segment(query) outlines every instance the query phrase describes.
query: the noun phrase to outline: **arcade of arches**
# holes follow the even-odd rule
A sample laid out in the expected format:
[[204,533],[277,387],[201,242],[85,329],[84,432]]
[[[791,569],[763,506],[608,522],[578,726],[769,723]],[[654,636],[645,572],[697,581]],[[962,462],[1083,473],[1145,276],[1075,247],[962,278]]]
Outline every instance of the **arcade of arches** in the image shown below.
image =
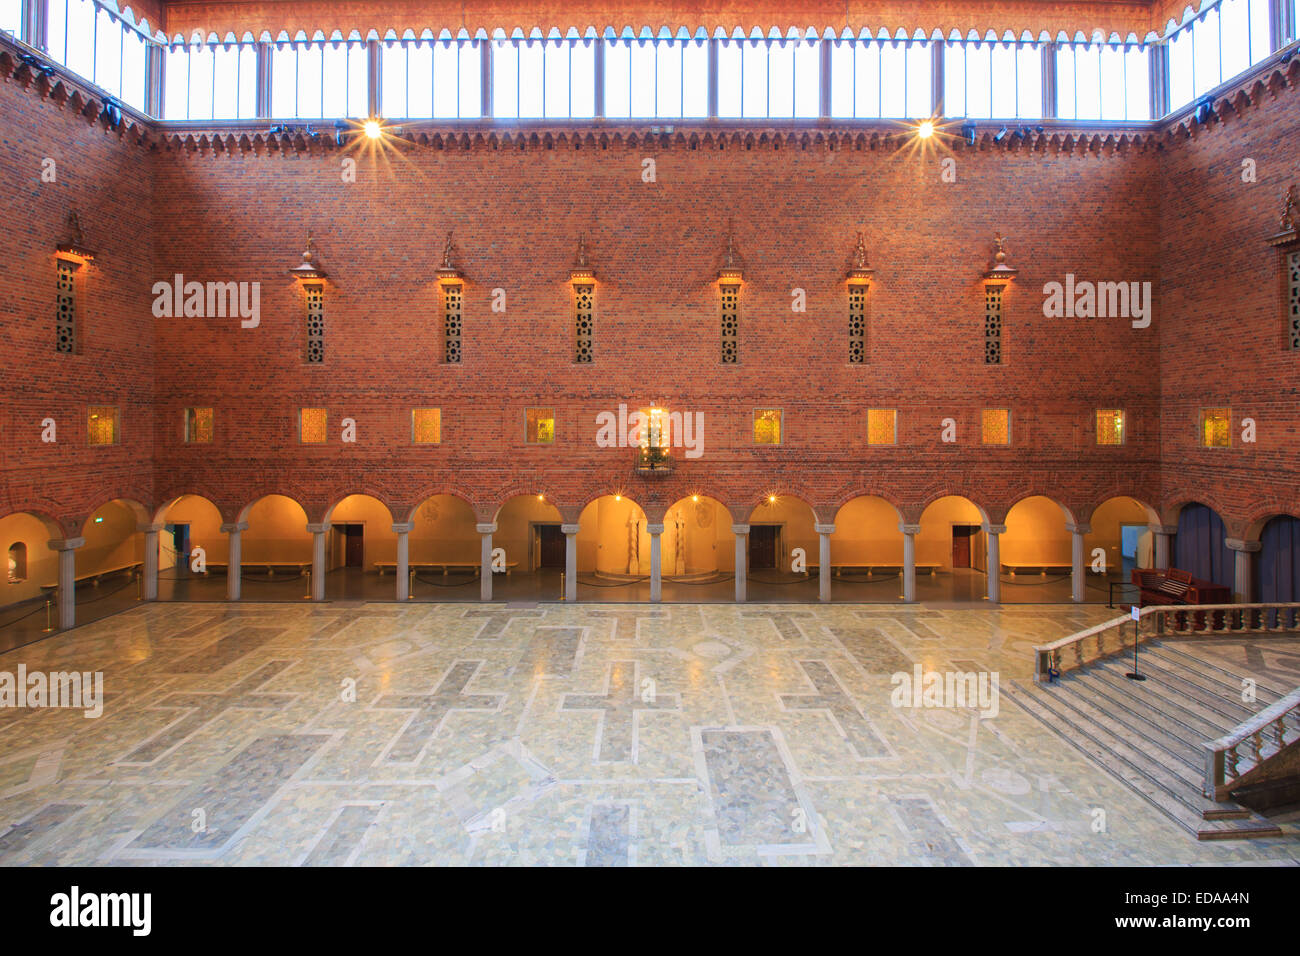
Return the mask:
[[1283,514],[1261,516],[1234,538],[1220,515],[1206,504],[1191,501],[1173,509],[1166,524],[1152,508],[1130,497],[1109,497],[1082,523],[1049,497],[1030,496],[1013,503],[999,525],[976,502],[954,495],[933,500],[910,522],[885,498],[863,495],[820,513],[794,495],[773,495],[746,509],[699,493],[674,502],[657,520],[629,496],[597,496],[574,514],[537,495],[518,495],[500,503],[488,521],[457,495],[438,494],[397,515],[375,497],[357,493],[340,499],[317,522],[291,497],[271,494],[245,505],[230,521],[214,503],[198,495],[183,495],[152,511],[139,502],[115,498],[96,509],[71,538],[50,517],[24,512],[0,517],[0,540],[9,560],[0,600],[0,626],[67,628],[137,600],[333,600],[659,602],[783,601],[1005,603],[1114,602],[1131,596],[1131,569],[1172,564],[1233,590],[1237,600],[1291,601],[1300,597],[1300,517]]

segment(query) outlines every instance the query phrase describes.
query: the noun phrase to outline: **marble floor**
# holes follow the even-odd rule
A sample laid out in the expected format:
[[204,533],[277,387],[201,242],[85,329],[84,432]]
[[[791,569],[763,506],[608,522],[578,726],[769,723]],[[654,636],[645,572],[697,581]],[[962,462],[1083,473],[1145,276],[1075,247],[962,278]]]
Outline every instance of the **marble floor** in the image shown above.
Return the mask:
[[1105,606],[1051,605],[973,609],[926,606],[398,604],[336,601],[319,605],[175,603],[145,605],[0,655],[0,672],[103,671],[105,700],[98,719],[70,709],[0,708],[0,864],[227,865],[463,864],[478,865],[951,865],[1296,864],[1300,857],[1300,821],[1287,816],[1282,839],[1200,844],[1005,698],[996,714],[982,718],[976,709],[894,707],[892,674],[925,671],[997,672],[1002,682],[1030,677],[1031,647],[1114,616]]

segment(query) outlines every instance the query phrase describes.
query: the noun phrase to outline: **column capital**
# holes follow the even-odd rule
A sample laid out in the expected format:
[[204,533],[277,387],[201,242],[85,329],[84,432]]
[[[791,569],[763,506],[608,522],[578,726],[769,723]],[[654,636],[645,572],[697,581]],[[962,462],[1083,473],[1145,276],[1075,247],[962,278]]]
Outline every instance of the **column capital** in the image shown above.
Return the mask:
[[731,527],[732,533],[736,535],[747,535],[750,530],[749,524],[739,524],[733,523]]
[[921,524],[909,524],[901,521],[898,527],[900,532],[905,535],[914,535],[920,532],[921,528]]
[[220,527],[220,531],[227,534],[232,533],[238,533],[248,529],[249,526],[247,522],[239,522],[235,523],[223,523]]
[[306,530],[312,534],[322,534],[328,531],[331,526],[329,522],[309,522],[306,526]]
[[479,523],[475,525],[477,533],[482,534],[493,534],[498,530],[498,526],[496,522],[490,523]]
[[992,535],[999,535],[1006,532],[1006,524],[996,524],[984,523],[982,526],[982,530],[986,533]]
[[579,533],[580,525],[576,523],[572,524],[561,524],[561,532],[566,535],[574,535]]
[[1234,551],[1252,553],[1261,551],[1262,547],[1262,543],[1258,541],[1245,541],[1241,539],[1226,538],[1224,543],[1227,548]]
[[394,522],[392,526],[392,531],[397,534],[403,534],[411,532],[414,526],[414,521],[408,521],[406,522]]
[[647,523],[646,530],[650,535],[655,536],[662,534],[664,530],[665,526],[663,523],[653,524]]
[[1177,526],[1149,525],[1149,530],[1156,534],[1171,536],[1175,535],[1178,529]]
[[49,549],[57,551],[70,551],[82,547],[85,543],[85,537],[77,537],[75,538],[67,538],[59,540],[51,540],[47,542]]
[[815,523],[814,528],[815,532],[820,535],[825,534],[831,534],[835,533],[836,527],[834,523]]
[[1066,529],[1070,534],[1088,534],[1093,532],[1090,523],[1074,523],[1072,524],[1067,522]]
[[165,524],[160,522],[152,523],[142,522],[137,525],[136,531],[140,533],[157,533],[165,529]]

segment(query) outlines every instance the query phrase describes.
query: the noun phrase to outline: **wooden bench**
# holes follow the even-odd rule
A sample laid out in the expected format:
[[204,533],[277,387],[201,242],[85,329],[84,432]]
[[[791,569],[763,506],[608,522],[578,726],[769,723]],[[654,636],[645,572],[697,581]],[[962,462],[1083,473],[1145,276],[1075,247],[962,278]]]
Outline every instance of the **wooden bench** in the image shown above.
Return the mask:
[[[75,583],[79,584],[89,581],[92,586],[97,586],[102,578],[127,571],[138,572],[142,567],[142,562],[131,562],[129,563],[76,576]],[[42,590],[57,590],[58,583],[42,584]]]
[[[831,565],[833,577],[840,577],[843,571],[865,570],[868,576],[873,576],[875,572],[882,571],[897,572],[901,574],[903,567],[901,563],[833,564]],[[915,569],[928,571],[931,576],[935,575],[942,566],[936,563],[915,563]]]
[[1058,573],[1072,573],[1072,568],[1070,564],[1038,563],[1029,564],[1023,563],[1014,563],[1002,562],[1001,567],[1004,573],[1014,576],[1019,572],[1036,572],[1045,577],[1049,572]]
[[[300,562],[277,562],[241,561],[241,573],[253,569],[266,569],[269,577],[274,577],[276,571],[293,570],[300,576],[312,567],[312,561]],[[208,572],[217,571],[228,573],[229,567],[228,563],[216,562],[210,562],[206,565]]]
[[[451,570],[470,572],[478,571],[480,567],[480,561],[418,562],[408,562],[408,570],[419,571],[423,570],[440,571],[446,577]],[[378,574],[396,573],[396,562],[373,562]],[[517,567],[517,562],[507,562],[506,569],[507,574]]]

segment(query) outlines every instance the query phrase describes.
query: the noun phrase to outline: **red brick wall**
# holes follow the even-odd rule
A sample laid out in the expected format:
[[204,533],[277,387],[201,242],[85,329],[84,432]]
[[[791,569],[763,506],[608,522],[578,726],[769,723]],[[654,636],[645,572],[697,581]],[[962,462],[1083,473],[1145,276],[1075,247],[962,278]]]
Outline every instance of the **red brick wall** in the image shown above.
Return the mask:
[[[1300,352],[1286,350],[1283,291],[1277,251],[1265,239],[1276,232],[1287,186],[1300,185],[1300,121],[1292,89],[1271,93],[1260,87],[1253,92],[1253,104],[1240,97],[1237,108],[1221,109],[1225,120],[1175,143],[1163,165],[1160,190],[1162,307],[1157,321],[1162,353],[1161,385],[1164,498],[1171,510],[1187,500],[1198,500],[1217,508],[1228,522],[1230,535],[1241,534],[1252,520],[1282,511],[1300,514]],[[1199,448],[1198,413],[1203,406],[1232,406],[1233,448]],[[1253,418],[1257,424],[1257,443],[1242,443],[1242,418]],[[1257,182],[1243,182],[1243,161],[1254,160]],[[1300,77],[1300,64],[1292,63],[1291,78]]]
[[[0,437],[4,510],[36,509],[74,524],[105,499],[126,494],[154,507],[185,491],[207,495],[232,519],[261,493],[290,493],[316,518],[346,493],[371,492],[399,517],[433,492],[461,493],[486,521],[510,494],[544,492],[572,519],[592,496],[619,490],[655,513],[689,492],[717,496],[741,518],[768,491],[802,496],[825,521],[855,493],[883,493],[914,520],[926,502],[945,493],[966,493],[998,521],[1020,496],[1049,494],[1083,520],[1109,495],[1130,494],[1157,507],[1204,499],[1237,530],[1263,508],[1296,511],[1294,366],[1281,349],[1273,253],[1261,241],[1276,221],[1282,187],[1295,168],[1293,98],[1287,89],[1191,140],[1133,149],[955,147],[957,183],[941,183],[938,155],[916,156],[898,143],[855,149],[853,142],[739,141],[627,143],[628,129],[612,129],[609,145],[504,141],[462,150],[403,143],[382,160],[360,154],[356,183],[342,183],[340,151],[146,150],[11,82],[0,84],[0,157],[9,223],[0,251],[18,278],[3,301],[7,349]],[[595,415],[623,401],[705,413],[705,455],[660,482],[634,477],[629,451],[595,448]],[[1042,286],[1071,272],[1091,280],[1155,282],[1159,300],[1152,329],[1133,330],[1126,319],[1044,319]],[[73,201],[100,256],[87,278],[82,356],[53,353],[53,246]],[[179,272],[191,280],[261,282],[261,327],[241,330],[238,319],[153,319],[151,284]],[[303,365],[303,296],[287,275],[312,227],[328,278],[326,365]],[[983,273],[999,230],[1020,273],[1006,297],[1005,366],[983,365]],[[745,265],[739,367],[721,366],[716,275],[730,218]],[[864,231],[876,277],[868,303],[870,365],[847,365],[845,271],[857,230]],[[444,366],[435,269],[449,228],[466,281],[464,363]],[[598,276],[595,365],[572,365],[572,302],[567,273],[582,231]],[[1223,453],[1196,450],[1193,408],[1212,399],[1259,420],[1260,444]],[[102,401],[124,406],[123,446],[86,449],[84,406]],[[552,448],[525,446],[522,415],[529,404],[556,408],[560,438]],[[1120,449],[1094,445],[1091,415],[1101,406],[1129,412],[1129,443]],[[787,445],[773,450],[749,442],[753,407],[784,408]],[[181,444],[183,407],[215,405],[218,441],[209,447]],[[981,407],[1012,408],[1012,448],[981,448],[977,427]],[[865,447],[865,408],[899,408],[899,446]],[[410,409],[441,406],[444,442],[435,449],[410,445]],[[328,407],[331,441],[321,448],[297,443],[297,408]],[[60,445],[40,445],[38,422],[48,414],[60,420]],[[1260,183],[1237,186],[1243,149],[1259,163]],[[57,188],[37,183],[43,155],[60,162]],[[958,420],[959,443],[939,442],[942,418]],[[808,314],[790,313],[790,290],[807,290]],[[355,446],[338,439],[345,416],[359,423]],[[489,311],[494,287],[507,290],[507,314]],[[657,160],[657,183],[641,182],[642,158]]]
[[[743,512],[769,490],[798,493],[830,521],[836,505],[860,491],[878,491],[915,510],[937,494],[963,490],[998,517],[1022,494],[1047,492],[1085,515],[1110,493],[1132,493],[1151,501],[1155,492],[1158,381],[1130,370],[1157,365],[1156,339],[1117,325],[1102,347],[1089,323],[1043,319],[1041,286],[1069,271],[1154,279],[1158,233],[1148,198],[1159,160],[1155,151],[1105,155],[960,150],[955,184],[941,183],[939,157],[912,158],[892,147],[863,150],[728,143],[727,148],[679,145],[442,150],[406,145],[385,161],[360,157],[357,183],[343,184],[337,151],[285,155],[170,153],[157,163],[154,228],[160,276],[262,282],[262,327],[244,331],[232,320],[161,320],[157,326],[160,495],[207,487],[228,510],[270,490],[294,494],[317,512],[345,493],[364,490],[408,509],[433,491],[460,490],[486,519],[512,491],[543,492],[572,515],[593,495],[619,489],[654,510],[693,490],[711,494]],[[628,452],[595,448],[596,412],[653,401],[705,414],[706,454],[665,483],[634,478]],[[303,365],[303,302],[285,270],[295,263],[310,225],[328,272],[326,366]],[[1000,230],[1022,272],[1006,298],[1005,366],[983,364],[983,273]],[[857,229],[864,231],[877,277],[869,298],[870,365],[848,366],[845,271]],[[433,274],[450,228],[466,278],[464,362],[459,367],[442,364],[440,299]],[[717,274],[729,217],[745,264],[739,367],[721,366]],[[582,231],[598,276],[595,365],[572,365],[572,302],[567,272]],[[183,406],[211,402],[219,407],[219,443],[211,449],[180,447],[177,437]],[[1117,404],[1129,409],[1133,436],[1127,448],[1096,448],[1092,438],[1092,410]],[[760,405],[784,408],[788,443],[779,450],[752,446],[749,416]],[[994,450],[979,447],[978,412],[985,406],[1013,409],[1013,447]],[[409,410],[420,404],[443,408],[443,447],[411,448]],[[560,436],[554,448],[527,447],[523,440],[524,408],[555,406]],[[899,408],[898,448],[865,448],[865,408]],[[330,408],[330,445],[303,448],[295,432],[298,407]],[[343,416],[356,418],[361,440],[346,446],[337,437]],[[941,420],[958,420],[960,444],[940,442]],[[807,291],[808,314],[790,312],[793,287]],[[489,294],[506,289],[508,313],[492,314]],[[642,158],[656,158],[657,183],[641,182]]]
[[[29,509],[66,522],[71,534],[94,505],[120,494],[152,500],[154,443],[152,423],[154,338],[149,315],[151,164],[149,155],[123,135],[106,129],[79,111],[80,98],[61,104],[9,79],[0,82],[0,255],[4,278],[0,314],[0,512]],[[98,257],[79,271],[79,347],[76,355],[55,352],[55,246],[65,233],[68,210],[78,211],[85,240]],[[119,446],[91,449],[87,444],[87,405],[119,405],[123,421]],[[41,421],[55,418],[58,443],[41,442]],[[55,182],[42,182],[43,160],[53,159]]]

